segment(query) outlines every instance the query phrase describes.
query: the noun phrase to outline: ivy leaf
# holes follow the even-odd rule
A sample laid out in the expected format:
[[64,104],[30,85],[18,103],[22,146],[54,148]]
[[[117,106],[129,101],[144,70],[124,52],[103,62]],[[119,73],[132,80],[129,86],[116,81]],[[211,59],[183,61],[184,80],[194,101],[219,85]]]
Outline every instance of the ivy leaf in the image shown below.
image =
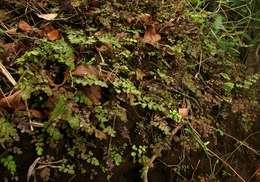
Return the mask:
[[69,30],[71,31],[67,31],[68,38],[71,43],[73,44],[77,44],[77,45],[81,44],[86,45],[91,45],[97,42],[96,38],[93,36],[86,36],[84,32],[80,30]]

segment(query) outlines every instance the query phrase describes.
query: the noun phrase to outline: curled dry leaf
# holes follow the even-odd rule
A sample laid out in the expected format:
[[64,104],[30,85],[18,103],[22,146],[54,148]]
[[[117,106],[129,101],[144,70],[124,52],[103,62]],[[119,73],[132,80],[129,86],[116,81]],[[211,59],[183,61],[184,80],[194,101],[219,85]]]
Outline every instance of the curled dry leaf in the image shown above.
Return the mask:
[[61,38],[61,34],[60,34],[59,30],[55,29],[53,26],[48,24],[49,25],[43,24],[45,25],[42,25],[41,29],[43,30],[40,32],[42,36],[44,36],[48,38],[48,40],[52,41],[59,40]]
[[179,108],[178,111],[182,118],[187,118],[188,117],[189,109],[187,108]]
[[158,40],[159,42],[161,38],[160,34],[156,33],[155,25],[153,23],[152,25],[148,25],[147,28],[147,29],[144,35],[143,41],[147,43],[154,44],[158,42]]
[[107,139],[107,135],[103,132],[97,129],[95,129],[95,137],[101,140],[103,140]]
[[50,168],[46,167],[44,167],[40,172],[39,174],[41,178],[44,182],[46,182],[50,180],[51,171]]
[[15,35],[17,31],[17,29],[15,28],[11,28],[7,30],[6,29],[5,33],[11,35]]
[[32,31],[32,27],[26,22],[22,20],[22,22],[21,20],[18,24],[18,28],[23,31],[26,32],[31,32]]
[[19,106],[22,101],[21,98],[21,91],[16,91],[16,92],[9,96],[1,98],[0,101],[0,107],[11,107],[15,108],[15,107]]
[[141,21],[146,24],[150,22],[151,20],[151,15],[149,14],[143,14],[140,18]]
[[59,14],[53,13],[49,13],[51,14],[37,14],[38,17],[49,21],[54,20],[57,16]]
[[97,76],[95,77],[99,76],[99,71],[95,66],[82,64],[82,65],[77,66],[75,70],[72,73],[73,75],[78,76]]
[[43,114],[41,112],[37,110],[31,109],[30,111],[29,109],[30,115],[32,118],[42,119],[43,118]]

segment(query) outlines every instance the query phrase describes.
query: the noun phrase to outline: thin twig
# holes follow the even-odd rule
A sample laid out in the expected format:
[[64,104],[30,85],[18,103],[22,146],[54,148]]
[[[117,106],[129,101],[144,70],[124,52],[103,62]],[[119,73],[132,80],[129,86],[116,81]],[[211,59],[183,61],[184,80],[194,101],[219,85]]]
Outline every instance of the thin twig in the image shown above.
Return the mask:
[[25,105],[27,113],[27,115],[29,119],[30,127],[31,131],[34,131],[34,129],[32,125],[31,114],[29,110],[28,104],[27,101],[25,101]]
[[[9,108],[10,106],[10,104],[7,99],[5,95],[5,94],[1,88],[0,89],[0,93],[2,94],[5,101],[8,106]],[[1,99],[2,101],[2,98]]]
[[201,50],[200,54],[199,63],[199,67],[197,72],[195,76],[195,78],[198,78],[199,73],[200,74],[202,62],[203,60],[203,55]]
[[62,163],[66,160],[62,159],[57,161],[54,161],[50,162],[52,161],[48,162],[37,162],[41,165],[48,165],[55,164]]
[[1,62],[0,65],[0,69],[1,71],[5,76],[12,84],[14,87],[16,85],[16,81],[15,80],[5,67]]
[[227,163],[227,162],[212,151],[211,150],[207,148],[207,150],[210,154],[214,156],[218,159],[232,171],[242,182],[246,182],[246,180],[241,177],[231,165]]
[[197,163],[197,164],[192,174],[192,179],[191,177],[192,181],[194,181],[194,175],[197,170],[199,165],[201,161],[200,159]]
[[231,165],[215,153],[206,146],[201,139],[197,131],[193,128],[191,124],[189,124],[189,125],[192,130],[194,134],[194,136],[197,141],[201,146],[204,150],[207,155],[207,153],[217,158],[218,159],[233,172],[242,182],[245,182],[245,179],[242,178]]
[[[147,164],[147,166],[146,164],[143,168],[143,182],[148,182],[148,175],[149,169],[153,166],[153,162],[159,157],[160,157],[161,153],[165,148],[161,147],[158,152],[155,153],[149,160]],[[171,142],[174,136],[183,126],[185,124],[181,124],[177,126],[171,133],[169,140]]]
[[37,164],[41,159],[41,157],[39,157],[34,160],[34,161],[30,166],[27,173],[27,182],[31,181],[30,180],[30,178],[35,171],[35,168]]

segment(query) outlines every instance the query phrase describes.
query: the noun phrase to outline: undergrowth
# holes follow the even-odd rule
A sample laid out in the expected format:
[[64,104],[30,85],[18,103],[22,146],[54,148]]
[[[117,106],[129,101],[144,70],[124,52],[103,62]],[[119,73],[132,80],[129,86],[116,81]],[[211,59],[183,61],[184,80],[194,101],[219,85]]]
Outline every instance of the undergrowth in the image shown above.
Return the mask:
[[[243,134],[239,140],[251,133],[257,119],[257,84],[260,77],[258,73],[247,74],[247,68],[240,52],[259,43],[254,27],[259,21],[256,1],[230,1],[226,0],[214,1],[192,0],[164,1],[90,1],[72,0],[67,2],[53,1],[26,2],[0,1],[0,54],[1,62],[18,82],[13,87],[4,76],[0,78],[1,93],[0,102],[0,163],[9,171],[12,178],[24,175],[31,179],[34,174],[47,182],[54,175],[58,180],[62,173],[70,174],[68,178],[82,175],[92,180],[96,177],[102,181],[112,180],[118,169],[122,172],[131,165],[137,166],[139,175],[144,181],[148,181],[151,169],[159,163],[174,172],[174,180],[179,181],[188,180],[201,181],[220,180],[231,176],[246,181],[232,165],[223,151],[218,151],[218,140],[225,140],[224,136],[232,131],[227,126],[229,112],[239,117],[237,126]],[[20,174],[15,163],[22,154],[16,150],[26,151],[24,145],[29,142],[33,150],[34,162],[27,165],[29,169],[28,174]],[[202,157],[209,169],[198,170],[190,154],[203,152]],[[175,151],[176,165],[166,165],[163,161],[165,152]],[[52,18],[46,12],[56,16]],[[246,148],[251,148],[245,143]]]

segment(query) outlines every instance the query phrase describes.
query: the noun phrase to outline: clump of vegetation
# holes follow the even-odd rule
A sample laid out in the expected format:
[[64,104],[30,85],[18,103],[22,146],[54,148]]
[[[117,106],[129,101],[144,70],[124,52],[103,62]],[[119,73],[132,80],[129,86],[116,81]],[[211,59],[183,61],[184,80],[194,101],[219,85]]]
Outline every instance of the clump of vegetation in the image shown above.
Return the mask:
[[[254,28],[259,20],[255,0],[250,2],[221,0],[217,1],[189,0],[167,1],[98,1],[72,0],[64,2],[58,1],[17,2],[4,0],[0,9],[0,48],[1,70],[4,76],[0,78],[0,162],[7,173],[0,174],[0,177],[23,179],[26,175],[28,181],[34,176],[48,182],[50,178],[68,180],[86,178],[102,181],[119,179],[123,181],[129,181],[128,177],[129,171],[136,171],[130,181],[136,176],[135,181],[142,180],[146,182],[158,175],[162,178],[167,174],[168,180],[185,181],[218,181],[239,179],[243,181],[249,181],[252,174],[241,174],[243,160],[237,159],[239,166],[231,159],[243,154],[243,149],[251,153],[248,157],[252,159],[260,155],[254,148],[258,143],[247,144],[247,139],[257,135],[258,101],[259,82],[260,74],[256,72],[248,73],[243,51],[256,45],[255,32]],[[27,154],[31,157],[27,164],[22,163]],[[18,168],[28,168],[28,174],[23,174]],[[22,152],[17,152],[16,144]],[[256,166],[247,166],[251,170]],[[260,54],[257,48],[255,54]]]

